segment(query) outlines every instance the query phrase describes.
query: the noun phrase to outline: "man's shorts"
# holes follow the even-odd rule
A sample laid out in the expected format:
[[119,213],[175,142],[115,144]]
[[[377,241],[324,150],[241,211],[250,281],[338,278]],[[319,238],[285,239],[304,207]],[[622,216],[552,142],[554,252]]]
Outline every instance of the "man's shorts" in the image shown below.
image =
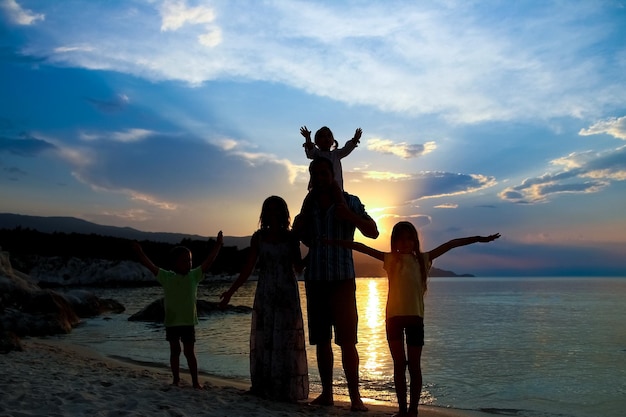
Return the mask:
[[386,332],[388,341],[399,341],[403,342],[405,332],[406,334],[406,342],[408,346],[424,346],[424,329],[423,318],[415,315],[416,316],[399,316],[388,318],[386,321]]
[[333,326],[335,331],[335,343],[340,346],[348,346],[357,344],[358,314],[356,304],[356,286],[354,279],[334,281],[306,281],[307,314],[309,331],[309,343],[315,345],[331,340]]
[[181,341],[184,343],[195,343],[195,326],[167,326],[166,329],[166,340],[171,342],[174,341]]

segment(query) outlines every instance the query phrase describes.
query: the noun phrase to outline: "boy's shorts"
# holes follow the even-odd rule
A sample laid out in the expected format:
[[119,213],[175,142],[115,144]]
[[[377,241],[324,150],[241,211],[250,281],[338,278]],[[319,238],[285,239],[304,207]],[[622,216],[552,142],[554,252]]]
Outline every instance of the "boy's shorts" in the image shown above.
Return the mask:
[[174,341],[181,341],[184,343],[195,343],[195,326],[167,326],[166,329],[166,340],[171,342]]
[[386,332],[388,341],[404,341],[404,335],[406,332],[406,342],[408,346],[424,346],[424,329],[423,318],[419,316],[397,316],[386,319]]
[[339,281],[310,281],[306,282],[307,313],[309,333],[309,344],[314,345],[331,340],[333,326],[335,330],[335,344],[342,346],[357,345],[357,338],[358,316],[356,305],[356,286],[354,280],[341,280]]

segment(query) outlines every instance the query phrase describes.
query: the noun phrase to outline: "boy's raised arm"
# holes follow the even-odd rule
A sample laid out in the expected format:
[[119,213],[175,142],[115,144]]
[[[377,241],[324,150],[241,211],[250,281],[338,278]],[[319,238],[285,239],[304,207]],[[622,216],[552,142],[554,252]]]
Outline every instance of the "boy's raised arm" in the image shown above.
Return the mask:
[[216,258],[220,250],[223,245],[223,234],[220,229],[217,236],[217,240],[211,251],[203,262],[201,266],[202,268],[202,272],[206,272],[210,267]]
[[137,241],[133,241],[132,245],[134,250],[137,255],[139,262],[152,272],[156,276],[159,271],[159,267],[154,264],[145,254],[141,246]]

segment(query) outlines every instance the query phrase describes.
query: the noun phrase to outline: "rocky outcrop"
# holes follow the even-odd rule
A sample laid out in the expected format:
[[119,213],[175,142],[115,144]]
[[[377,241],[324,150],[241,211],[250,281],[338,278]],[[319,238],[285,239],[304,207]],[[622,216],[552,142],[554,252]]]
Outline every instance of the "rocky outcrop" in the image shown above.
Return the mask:
[[0,251],[0,351],[16,350],[19,346],[18,337],[31,336],[44,336],[71,332],[72,328],[78,324],[83,317],[90,317],[107,312],[120,312],[124,310],[123,306],[115,301],[100,299],[87,291],[72,291],[64,293],[42,288],[37,285],[31,277],[13,269],[11,265],[8,253]]
[[29,273],[30,278],[42,286],[50,287],[69,286],[106,286],[131,282],[138,284],[147,283],[155,283],[154,275],[146,268],[134,261],[124,260],[84,259],[73,257],[57,257],[38,257]]
[[[153,302],[138,312],[129,317],[128,321],[142,321],[158,323],[163,323],[164,319],[164,299],[162,298]],[[197,310],[198,316],[206,316],[213,313],[222,312],[251,313],[252,308],[245,306],[235,306],[229,305],[222,309],[219,307],[219,303],[203,300],[197,300]]]

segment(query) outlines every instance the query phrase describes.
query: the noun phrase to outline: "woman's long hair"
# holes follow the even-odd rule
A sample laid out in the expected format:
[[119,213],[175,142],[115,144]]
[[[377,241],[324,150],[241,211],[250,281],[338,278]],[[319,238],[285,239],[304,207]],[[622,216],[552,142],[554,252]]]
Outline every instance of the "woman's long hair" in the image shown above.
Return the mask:
[[269,228],[271,219],[270,218],[270,208],[273,204],[278,210],[279,222],[280,229],[289,230],[290,224],[290,216],[287,204],[284,199],[278,196],[269,196],[263,203],[260,217],[259,222],[261,230]]
[[398,236],[401,232],[405,231],[409,233],[413,242],[412,254],[418,261],[420,268],[424,290],[427,290],[427,271],[424,259],[421,253],[420,242],[417,230],[412,223],[406,221],[402,221],[395,224],[392,230],[391,237],[391,250],[394,254],[398,251],[397,246],[397,242]]

